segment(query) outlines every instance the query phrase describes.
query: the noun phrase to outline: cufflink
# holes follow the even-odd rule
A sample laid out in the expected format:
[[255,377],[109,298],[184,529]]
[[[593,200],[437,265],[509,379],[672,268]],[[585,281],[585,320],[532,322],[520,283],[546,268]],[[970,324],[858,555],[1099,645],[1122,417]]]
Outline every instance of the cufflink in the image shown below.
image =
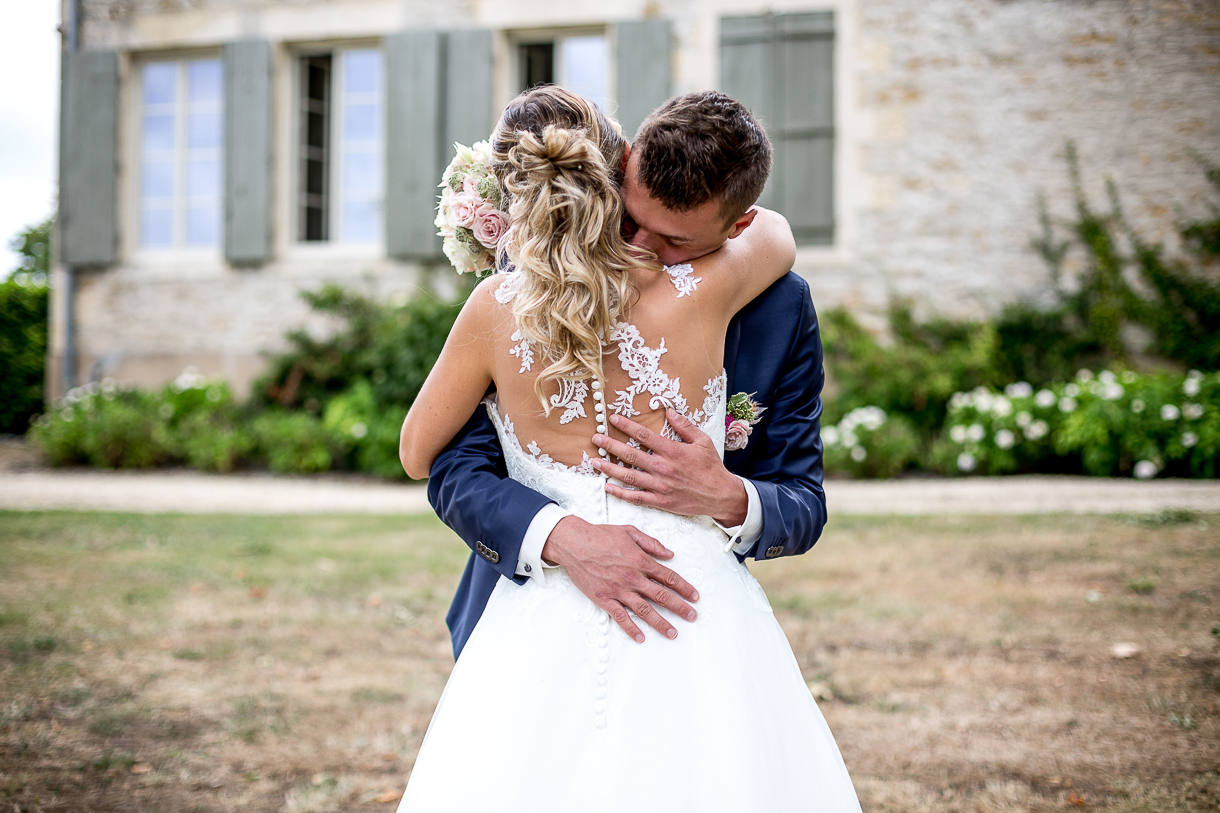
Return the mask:
[[524,565],[524,571],[527,573],[532,573],[532,566],[528,563]]
[[782,554],[783,550],[782,546],[771,546],[765,550],[765,558],[772,559],[770,558],[775,558]]

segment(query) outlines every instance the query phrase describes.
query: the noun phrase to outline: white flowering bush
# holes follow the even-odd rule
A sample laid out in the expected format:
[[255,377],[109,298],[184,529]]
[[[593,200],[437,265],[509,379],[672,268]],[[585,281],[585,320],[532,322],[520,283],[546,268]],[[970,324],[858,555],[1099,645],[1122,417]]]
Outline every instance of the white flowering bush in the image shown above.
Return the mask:
[[907,469],[917,458],[920,447],[918,435],[910,421],[902,416],[890,416],[878,406],[865,406],[850,411],[836,424],[822,427],[821,433],[824,446],[824,469],[829,474],[849,474],[856,477],[892,477]]
[[1083,472],[1099,476],[1134,476],[1146,479],[1160,475],[1215,477],[1220,449],[1220,373],[1140,374],[1129,372],[1079,370],[1074,381],[1037,390],[1021,381],[1000,391],[983,387],[951,397],[947,422],[931,457],[936,468],[955,474],[999,474],[1015,472]]

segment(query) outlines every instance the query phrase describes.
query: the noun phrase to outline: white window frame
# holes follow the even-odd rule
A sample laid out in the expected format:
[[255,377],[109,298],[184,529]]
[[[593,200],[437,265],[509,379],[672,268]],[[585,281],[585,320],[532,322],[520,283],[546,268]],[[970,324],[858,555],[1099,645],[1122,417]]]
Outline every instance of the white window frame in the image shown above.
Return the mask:
[[[192,49],[180,51],[150,51],[126,55],[120,64],[120,153],[122,157],[118,195],[120,218],[119,253],[137,267],[173,272],[182,266],[211,267],[224,256],[224,167],[225,157],[224,132],[225,100],[223,79],[224,61],[220,49]],[[193,60],[215,60],[220,62],[222,71],[221,108],[222,145],[219,151],[221,174],[220,222],[217,243],[212,246],[189,246],[185,244],[185,157],[178,158],[174,211],[176,244],[169,246],[142,246],[141,241],[144,88],[143,71],[145,65],[160,62],[174,62],[182,65]],[[176,151],[185,149],[185,114],[176,123]],[[179,92],[184,89],[186,71],[179,67]]]
[[[380,258],[385,256],[384,174],[386,155],[386,93],[385,52],[382,40],[339,41],[286,48],[278,62],[282,101],[279,107],[281,123],[280,154],[290,156],[282,170],[280,189],[286,190],[277,221],[285,227],[276,229],[282,237],[277,241],[283,255],[290,258],[327,260],[333,258]],[[350,242],[342,240],[340,218],[342,202],[341,95],[342,72],[341,53],[355,50],[378,50],[382,57],[381,139],[382,185],[379,209],[381,220],[378,239],[366,242]],[[301,237],[302,132],[300,101],[303,92],[301,62],[305,58],[325,55],[332,56],[328,162],[328,240],[308,241]]]

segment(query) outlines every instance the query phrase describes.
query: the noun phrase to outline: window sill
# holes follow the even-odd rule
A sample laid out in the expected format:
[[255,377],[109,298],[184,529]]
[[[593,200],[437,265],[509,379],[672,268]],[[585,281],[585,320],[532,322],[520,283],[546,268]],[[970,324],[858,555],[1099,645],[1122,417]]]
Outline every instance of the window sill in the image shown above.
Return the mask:
[[383,243],[358,244],[354,243],[332,243],[328,242],[306,243],[290,243],[283,249],[282,256],[286,260],[297,261],[371,260],[383,260],[386,255]]

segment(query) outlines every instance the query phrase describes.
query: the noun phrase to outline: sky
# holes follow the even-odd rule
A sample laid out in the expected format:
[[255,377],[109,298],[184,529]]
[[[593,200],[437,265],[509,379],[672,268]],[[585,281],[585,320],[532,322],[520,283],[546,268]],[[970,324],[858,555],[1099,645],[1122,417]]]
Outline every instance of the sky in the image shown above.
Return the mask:
[[40,222],[54,211],[56,190],[60,49],[58,0],[0,0],[0,76],[7,77],[0,84],[0,280],[17,266],[17,255],[9,249],[10,239],[26,227]]

